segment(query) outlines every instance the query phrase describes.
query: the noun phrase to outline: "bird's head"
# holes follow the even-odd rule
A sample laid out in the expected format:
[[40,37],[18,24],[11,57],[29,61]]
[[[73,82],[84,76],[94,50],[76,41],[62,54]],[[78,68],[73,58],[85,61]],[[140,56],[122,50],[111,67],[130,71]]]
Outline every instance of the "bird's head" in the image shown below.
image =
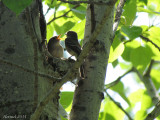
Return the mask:
[[67,37],[73,38],[77,38],[77,33],[73,31],[69,31],[66,33]]
[[60,39],[61,40],[60,36],[61,38],[61,33],[60,35],[52,37],[49,41],[51,41],[53,43],[59,43]]
[[54,37],[56,37],[56,41],[57,39],[58,41],[63,40],[59,37],[61,37],[61,33],[60,35]]

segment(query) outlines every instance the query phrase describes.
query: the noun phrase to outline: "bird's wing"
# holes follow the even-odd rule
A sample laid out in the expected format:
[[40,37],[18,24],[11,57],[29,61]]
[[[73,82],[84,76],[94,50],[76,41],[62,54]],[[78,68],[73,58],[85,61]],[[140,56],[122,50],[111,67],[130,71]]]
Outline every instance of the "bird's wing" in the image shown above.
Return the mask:
[[78,54],[78,56],[81,52],[81,47],[79,43],[77,42],[79,41],[73,40],[74,41],[71,40],[70,42],[69,38],[66,38],[65,42],[66,46],[67,47]]

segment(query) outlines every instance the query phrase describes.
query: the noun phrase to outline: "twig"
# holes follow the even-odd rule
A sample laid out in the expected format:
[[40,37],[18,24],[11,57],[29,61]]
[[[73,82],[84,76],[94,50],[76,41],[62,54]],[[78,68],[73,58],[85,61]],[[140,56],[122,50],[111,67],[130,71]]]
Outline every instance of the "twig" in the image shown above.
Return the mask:
[[[55,8],[54,8],[56,12],[56,9],[60,8],[59,7],[62,3],[63,2],[56,4]],[[45,17],[52,8],[49,7],[46,12],[45,15]]]
[[[49,7],[46,12],[45,15],[45,17],[47,13],[48,15],[48,11],[49,12],[51,8]],[[52,5],[53,1],[53,0],[51,2]]]
[[67,14],[72,11],[73,8],[74,9],[80,6],[81,5],[77,5],[75,6],[71,9],[65,13],[64,14],[57,17],[55,17],[46,24],[48,25],[55,20],[61,18],[62,17],[66,17]]
[[134,72],[137,73],[137,74],[140,79],[144,84],[150,97],[151,97],[153,103],[156,104],[157,104],[157,103],[160,99],[160,97],[153,82],[150,78],[149,76],[142,76],[139,71],[135,68],[133,68]]
[[121,79],[122,78],[129,73],[133,71],[133,68],[131,68],[131,69],[119,77],[114,81],[106,85],[105,84],[105,89],[108,89],[112,87],[118,83]]
[[133,120],[129,114],[125,111],[121,105],[117,102],[109,95],[107,91],[104,92],[109,96],[109,97],[117,106],[118,107],[126,114],[129,119],[129,120]]
[[107,2],[99,1],[100,2],[92,1],[88,0],[90,1],[72,1],[60,0],[56,0],[58,1],[65,2],[63,3],[76,4],[81,4],[82,3],[87,4],[91,4],[104,5],[112,5],[110,4],[111,2],[112,1]]
[[156,105],[153,111],[149,114],[147,116],[145,119],[146,120],[152,120],[160,115],[160,100]]
[[129,42],[131,42],[135,39],[129,39],[131,40],[124,41],[123,44],[125,44]]
[[150,74],[154,61],[155,60],[151,60],[150,64],[147,70],[144,74],[143,76],[150,77]]
[[140,35],[140,39],[141,38],[147,42],[150,42],[152,44],[160,51],[160,47],[155,43],[148,38],[143,36],[144,35]]
[[0,58],[0,62],[1,62],[8,65],[13,66],[20,69],[24,71],[32,74],[36,74],[41,77],[47,78],[55,81],[56,80],[60,80],[60,78],[56,78],[52,76],[48,75],[38,72],[37,72],[33,70],[31,70],[22,66],[15,64],[5,60],[1,59]]
[[47,15],[51,8],[49,7],[44,15],[45,17]]
[[31,120],[38,120],[39,116],[40,118],[41,113],[43,110],[45,106],[49,101],[50,99],[54,98],[55,94],[55,91],[59,90],[62,85],[66,82],[70,80],[71,81],[74,75],[75,71],[77,71],[79,67],[80,67],[84,60],[84,58],[86,58],[90,50],[96,41],[96,39],[102,28],[103,28],[104,24],[108,18],[109,14],[110,14],[112,9],[113,9],[114,5],[115,4],[117,0],[113,0],[113,1],[111,0],[111,4],[112,3],[110,7],[111,7],[110,9],[106,9],[106,11],[103,17],[101,22],[97,25],[97,27],[91,36],[89,40],[90,42],[85,46],[83,50],[79,56],[77,60],[73,65],[72,67],[63,78],[55,83],[50,91],[45,98],[41,101],[33,115],[32,114]]
[[155,60],[154,63],[159,64],[160,64],[160,61]]
[[125,5],[126,0],[120,0],[120,1],[117,7],[115,19],[113,26],[113,33],[115,36],[115,33],[117,30],[121,17],[123,9],[124,3]]

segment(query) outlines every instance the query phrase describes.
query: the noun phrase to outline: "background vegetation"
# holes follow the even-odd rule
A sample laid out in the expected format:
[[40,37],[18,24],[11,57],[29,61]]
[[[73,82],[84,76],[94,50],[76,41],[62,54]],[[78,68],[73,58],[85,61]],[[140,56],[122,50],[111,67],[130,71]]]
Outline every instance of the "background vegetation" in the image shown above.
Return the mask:
[[[160,11],[160,0],[126,0],[124,5],[123,10],[118,28],[115,33],[115,37],[110,50],[110,54],[109,61],[116,70],[118,66],[119,71],[126,71],[114,81],[110,83],[105,85],[104,89],[105,97],[102,103],[99,116],[99,120],[119,120],[128,119],[141,120],[145,119],[148,114],[151,113],[150,116],[156,117],[156,120],[160,120],[158,116],[160,113],[158,110],[159,108],[159,104],[157,104],[160,99],[159,95],[160,85],[160,31],[159,24],[156,19],[159,19]],[[50,18],[47,18],[47,40],[56,34],[60,34],[64,35],[68,30],[76,31],[78,35],[81,45],[83,45],[84,30],[85,26],[87,4],[83,3],[74,5],[66,2],[53,0],[44,0],[43,3],[49,7],[46,13],[43,14]],[[31,0],[21,0],[18,2],[14,2],[18,0],[3,0],[4,4],[18,15],[19,13],[33,1]],[[70,112],[74,92],[61,92],[60,102],[67,112]],[[135,20],[139,18],[138,14],[143,12],[148,14],[148,18],[150,21],[150,25],[137,25],[133,24]],[[129,75],[130,73],[134,80],[134,85],[128,85],[131,78],[125,79],[125,75]],[[115,15],[117,6],[120,0],[118,0],[115,7]],[[124,78],[122,83],[121,78]],[[136,86],[136,89],[133,88]],[[126,103],[122,104],[121,102]]]

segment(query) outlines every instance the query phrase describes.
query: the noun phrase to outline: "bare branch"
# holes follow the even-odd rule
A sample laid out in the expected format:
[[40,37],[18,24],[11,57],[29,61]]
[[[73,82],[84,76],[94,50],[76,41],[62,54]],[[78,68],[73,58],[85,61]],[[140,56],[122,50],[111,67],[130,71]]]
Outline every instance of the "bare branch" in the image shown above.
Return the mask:
[[133,120],[129,114],[125,111],[121,105],[117,102],[109,95],[107,91],[104,92],[109,96],[109,97],[115,104],[118,108],[119,108],[125,113],[129,120]]
[[139,71],[135,68],[133,69],[136,74],[137,72],[137,74],[140,79],[144,84],[150,97],[151,97],[153,103],[156,104],[157,104],[158,101],[160,101],[160,97],[157,91],[155,86],[150,78],[151,77],[146,76],[142,76]]
[[45,17],[51,9],[50,7],[49,7],[44,15]]
[[60,88],[65,82],[70,81],[75,77],[73,77],[75,72],[76,71],[77,71],[79,67],[80,67],[84,60],[84,58],[86,58],[90,50],[96,41],[96,39],[98,35],[103,27],[104,24],[108,18],[109,14],[110,14],[113,7],[117,0],[115,0],[111,1],[112,5],[109,7],[111,7],[110,9],[106,9],[106,11],[102,20],[98,25],[97,27],[91,36],[89,40],[90,42],[86,45],[85,46],[78,58],[76,62],[73,64],[72,68],[68,70],[67,74],[60,80],[55,83],[48,94],[46,96],[40,103],[37,108],[33,115],[32,114],[31,120],[37,120],[40,116],[41,113],[45,106],[49,101],[50,99],[54,98],[56,94],[55,95],[55,91],[59,90]]
[[160,115],[160,101],[159,101],[152,112],[149,114],[147,116],[145,120],[152,120]]
[[87,4],[91,4],[104,5],[111,5],[112,2],[111,1],[107,2],[99,1],[100,2],[92,1],[72,1],[60,0],[56,0],[58,1],[65,2],[63,3],[76,4],[81,4],[82,3]]
[[57,17],[55,17],[46,24],[48,25],[55,20],[61,18],[62,17],[66,17],[67,14],[72,11],[73,8],[74,9],[80,6],[81,5],[77,5],[75,6],[71,9],[65,13],[64,14]]
[[124,3],[125,5],[126,0],[120,0],[119,4],[118,4],[116,12],[115,21],[113,25],[113,32],[115,36],[115,33],[117,30],[121,17],[123,9]]
[[160,64],[160,61],[155,60],[154,63],[159,64]]
[[36,74],[41,77],[47,78],[51,80],[55,80],[53,81],[58,80],[60,80],[60,78],[56,78],[52,76],[44,74],[44,73],[37,72],[33,70],[31,70],[20,65],[15,64],[5,60],[1,59],[0,58],[0,62],[8,65],[13,66],[24,71],[32,74]]
[[[48,11],[49,12],[51,8],[49,7],[47,10],[46,14],[45,12],[45,17],[47,13],[48,15]],[[52,5],[53,1],[53,0],[51,2]]]
[[129,73],[133,71],[133,68],[131,68],[131,69],[119,77],[114,81],[110,83],[105,86],[105,89],[108,89],[112,87],[118,83],[121,79],[122,78]]
[[143,36],[144,35],[140,35],[140,39],[141,38],[147,42],[149,42],[153,45],[160,51],[160,47],[158,45],[148,38]]
[[143,76],[150,77],[150,74],[154,61],[155,60],[151,60],[150,64],[147,70],[144,74]]
[[135,39],[129,39],[131,40],[124,41],[123,44],[125,44],[129,42],[131,42]]

